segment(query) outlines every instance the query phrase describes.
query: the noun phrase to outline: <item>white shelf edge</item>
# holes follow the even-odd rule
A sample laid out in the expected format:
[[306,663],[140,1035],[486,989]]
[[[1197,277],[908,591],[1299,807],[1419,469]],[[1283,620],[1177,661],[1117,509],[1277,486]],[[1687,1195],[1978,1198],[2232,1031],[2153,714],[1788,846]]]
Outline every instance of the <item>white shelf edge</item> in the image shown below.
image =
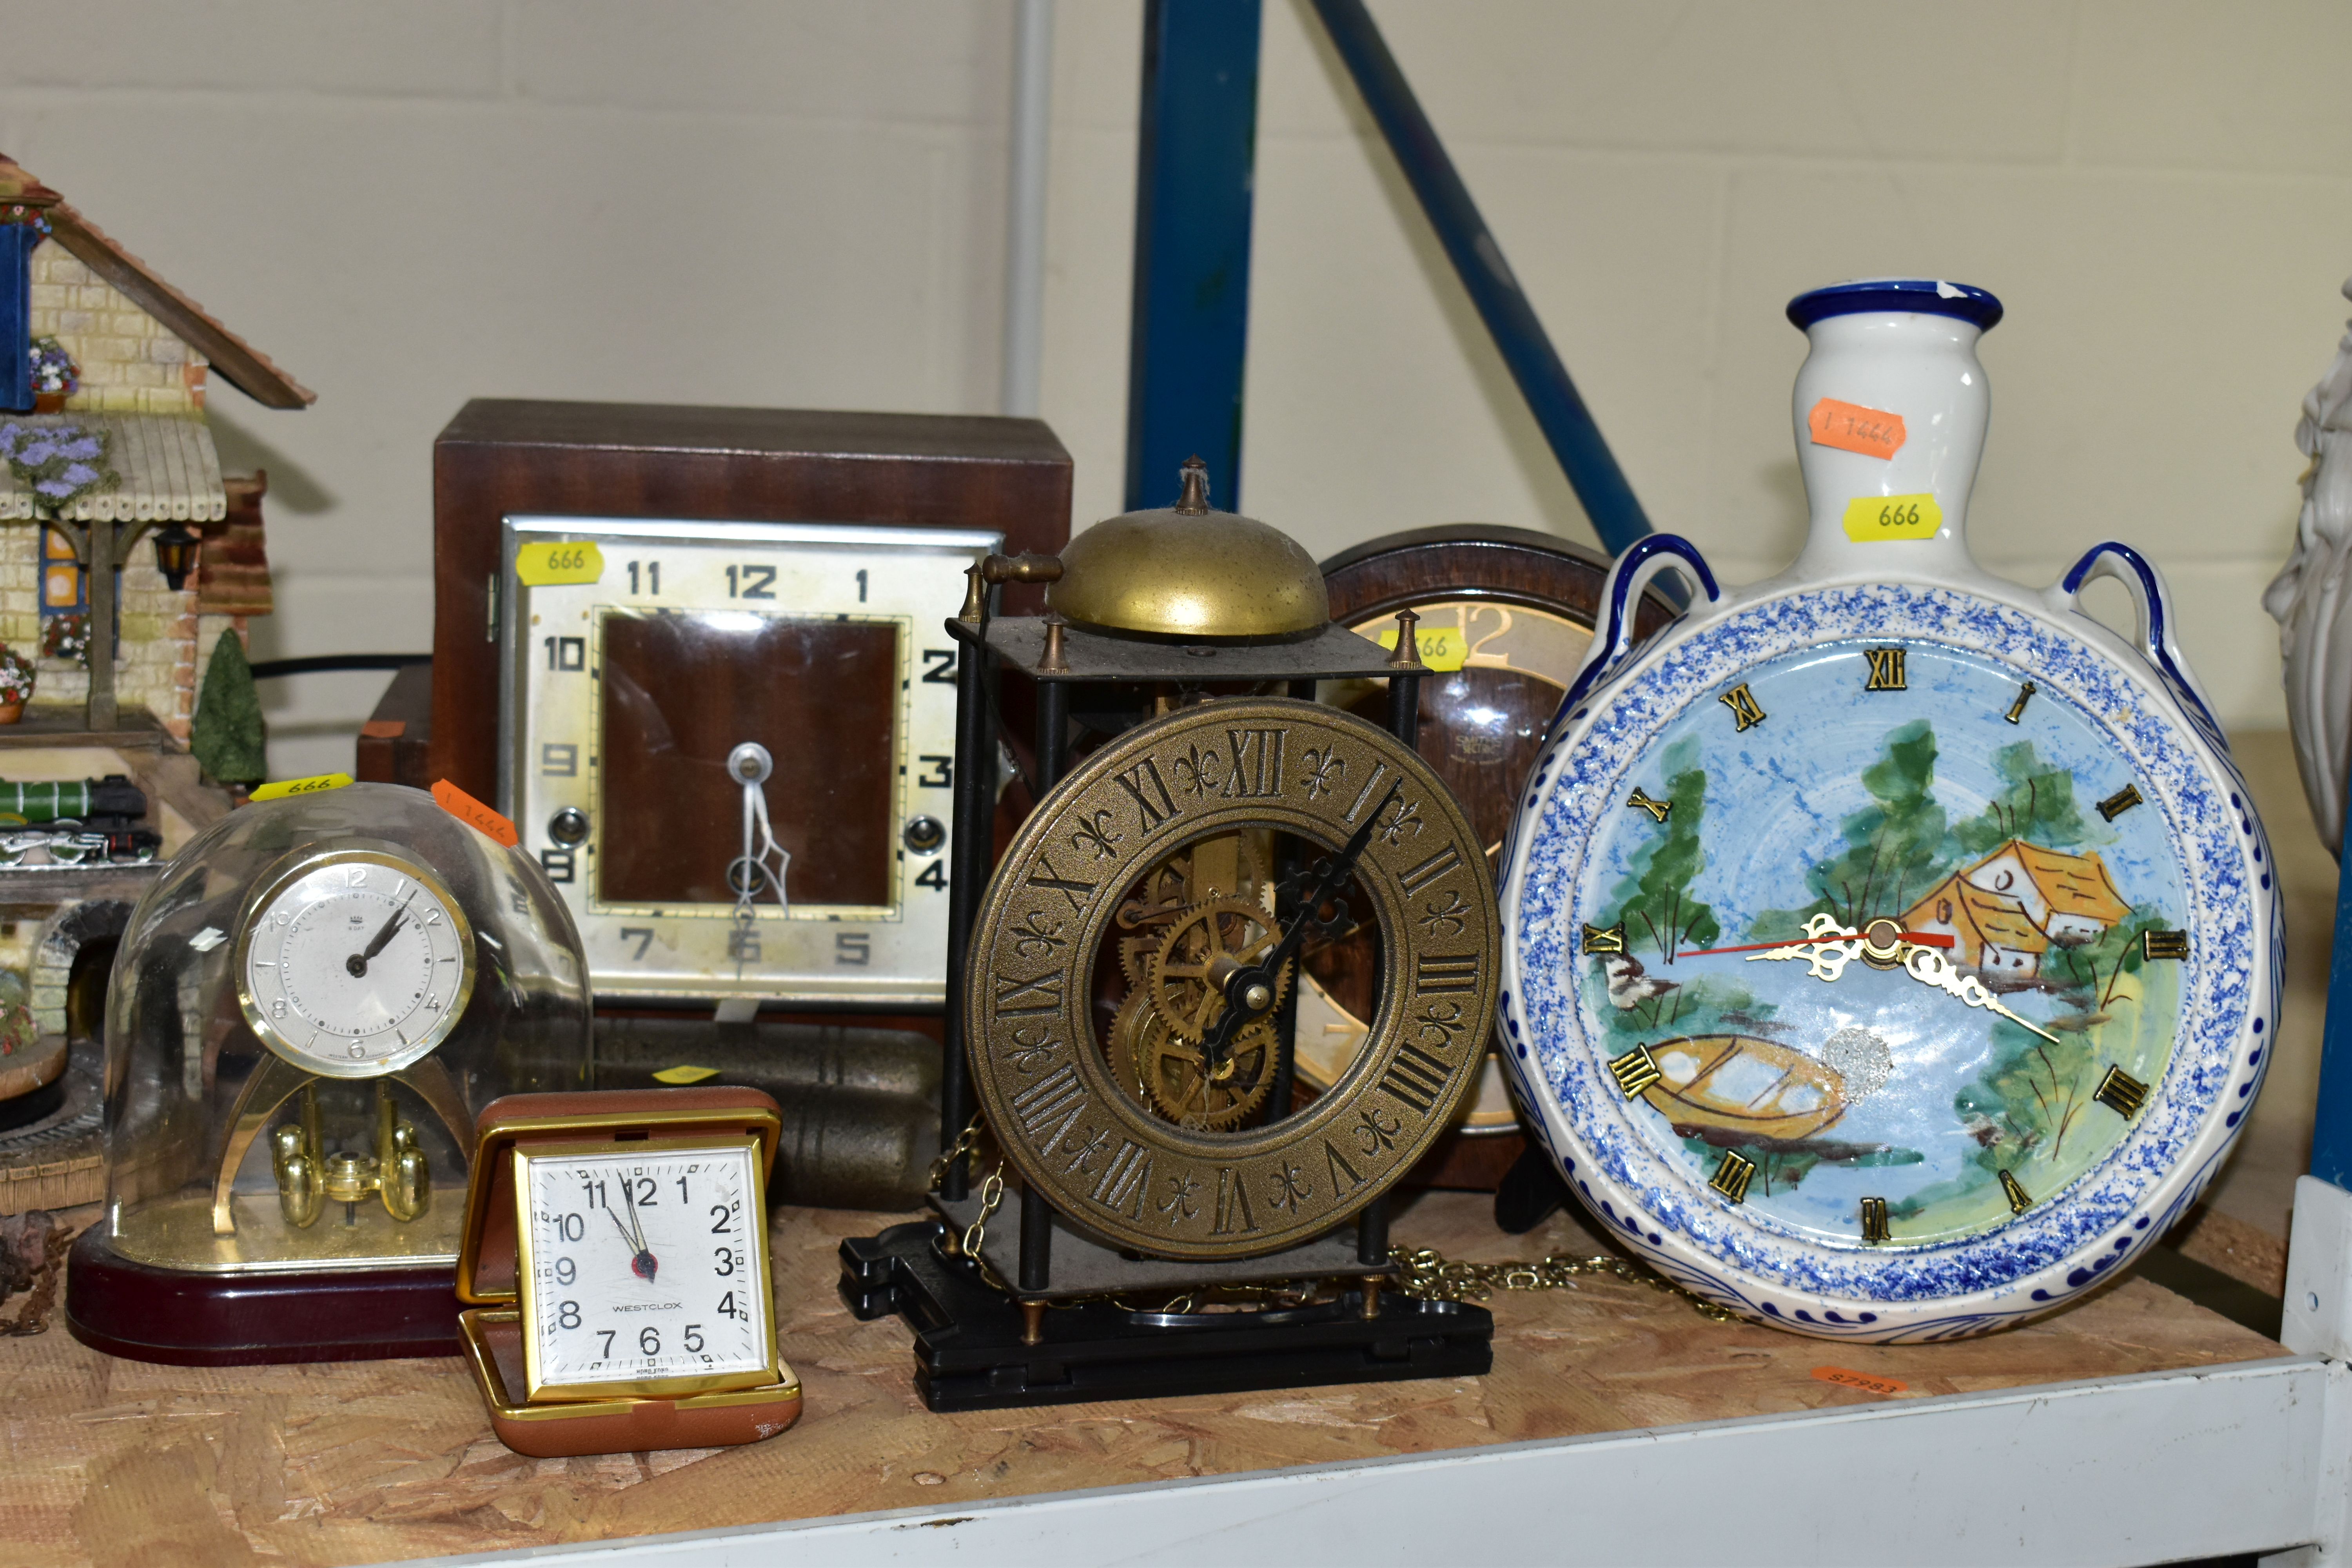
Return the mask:
[[[2105,1564],[2116,1567],[2311,1546],[2322,1534],[2321,1491],[2342,1491],[2336,1459],[2352,1385],[2343,1364],[2306,1356],[1355,1462],[447,1559],[450,1563],[616,1568],[766,1568],[772,1564],[1169,1564],[1194,1568],[1203,1561],[1331,1563],[1356,1568],[1471,1561],[1602,1564],[1717,1563],[1757,1568],[1857,1564]],[[2339,1441],[2326,1444],[2332,1405]]]

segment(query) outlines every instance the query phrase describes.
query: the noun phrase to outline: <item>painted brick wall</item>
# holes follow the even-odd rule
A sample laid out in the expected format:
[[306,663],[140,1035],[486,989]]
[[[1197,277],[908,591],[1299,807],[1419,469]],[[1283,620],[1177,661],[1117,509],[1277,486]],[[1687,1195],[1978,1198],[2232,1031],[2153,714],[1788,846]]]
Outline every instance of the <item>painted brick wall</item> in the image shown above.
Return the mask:
[[191,416],[203,410],[207,365],[198,353],[51,239],[36,247],[31,261],[31,331],[34,336],[55,336],[78,366],[79,384],[67,409]]

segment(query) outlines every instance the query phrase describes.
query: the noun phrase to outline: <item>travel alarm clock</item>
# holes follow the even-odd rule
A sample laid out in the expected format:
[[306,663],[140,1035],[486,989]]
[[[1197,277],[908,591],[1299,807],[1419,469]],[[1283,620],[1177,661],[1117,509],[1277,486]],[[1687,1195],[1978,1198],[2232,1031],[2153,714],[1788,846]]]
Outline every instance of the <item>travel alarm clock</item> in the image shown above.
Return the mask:
[[[1814,1335],[1882,1341],[1937,1340],[1991,1330],[2055,1308],[2128,1265],[2196,1201],[2246,1119],[2277,1031],[2280,911],[2267,842],[2219,728],[2173,640],[2172,602],[2157,568],[2124,544],[2099,543],[2043,594],[1993,578],[1971,561],[1963,530],[1990,407],[1975,342],[2002,314],[1988,292],[1931,280],[1847,283],[1799,297],[1788,314],[1811,339],[1792,411],[1811,514],[1808,544],[1790,572],[1728,592],[1686,541],[1654,535],[1621,556],[1604,591],[1602,624],[1522,795],[1503,886],[1506,1062],[1572,1191],[1625,1243],[1691,1291],[1747,1315]],[[1692,586],[1690,613],[1639,647],[1630,623],[1642,587],[1670,568]],[[2076,608],[2096,577],[2119,579],[2138,616],[2128,639]]]
[[776,1102],[756,1089],[709,1088],[508,1096],[484,1108],[479,1122],[457,1278],[464,1341],[498,1436],[517,1452],[547,1457],[749,1443],[788,1428],[801,1411],[800,1384],[778,1353],[764,1195],[781,1128]]

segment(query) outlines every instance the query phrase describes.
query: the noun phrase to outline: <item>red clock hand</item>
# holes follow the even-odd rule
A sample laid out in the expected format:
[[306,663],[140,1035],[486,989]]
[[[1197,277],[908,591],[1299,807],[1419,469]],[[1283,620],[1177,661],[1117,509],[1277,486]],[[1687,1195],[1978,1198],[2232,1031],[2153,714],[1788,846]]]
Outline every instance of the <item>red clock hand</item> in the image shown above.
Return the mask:
[[[1678,952],[1677,957],[1705,956],[1764,951],[1791,945],[1790,941],[1685,951]],[[1956,945],[1956,938],[1947,934],[1906,931],[1899,931],[1890,940],[1949,950]],[[1798,938],[1791,941],[1800,942],[1811,939]]]

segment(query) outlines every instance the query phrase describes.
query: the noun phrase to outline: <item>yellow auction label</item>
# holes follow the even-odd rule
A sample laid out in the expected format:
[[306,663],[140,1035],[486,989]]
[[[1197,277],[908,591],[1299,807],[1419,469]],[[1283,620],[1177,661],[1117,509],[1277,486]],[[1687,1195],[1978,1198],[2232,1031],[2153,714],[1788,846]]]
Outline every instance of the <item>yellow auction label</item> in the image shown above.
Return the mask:
[[351,775],[341,772],[299,779],[267,783],[254,789],[249,797],[252,801],[261,802],[333,790],[352,784],[354,781]]
[[658,1070],[651,1075],[656,1080],[667,1085],[677,1086],[691,1085],[719,1076],[719,1069],[688,1065],[683,1065]]
[[[1416,649],[1423,664],[1430,669],[1439,671],[1456,671],[1463,668],[1468,647],[1460,627],[1417,627],[1415,634]],[[1392,651],[1398,643],[1398,631],[1393,625],[1381,633],[1378,640],[1382,648]]]
[[1941,511],[1932,493],[1855,498],[1848,505],[1843,524],[1849,538],[1857,542],[1927,539],[1935,536],[1941,525]]
[[522,584],[532,586],[561,584],[592,584],[599,582],[604,566],[601,550],[594,542],[535,542],[518,549],[516,563],[517,574]]

